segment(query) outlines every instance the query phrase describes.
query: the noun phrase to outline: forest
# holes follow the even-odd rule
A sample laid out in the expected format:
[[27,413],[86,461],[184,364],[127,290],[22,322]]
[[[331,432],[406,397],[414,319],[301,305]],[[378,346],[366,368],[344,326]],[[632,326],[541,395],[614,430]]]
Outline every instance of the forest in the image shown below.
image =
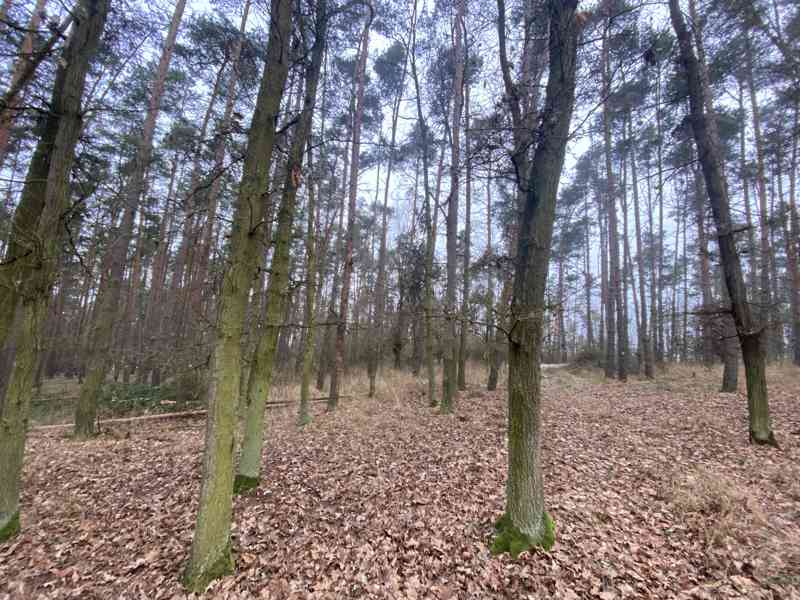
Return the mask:
[[450,600],[458,598],[735,598],[800,599],[800,218],[797,207],[800,136],[800,4],[788,0],[0,0],[0,598],[365,598]]

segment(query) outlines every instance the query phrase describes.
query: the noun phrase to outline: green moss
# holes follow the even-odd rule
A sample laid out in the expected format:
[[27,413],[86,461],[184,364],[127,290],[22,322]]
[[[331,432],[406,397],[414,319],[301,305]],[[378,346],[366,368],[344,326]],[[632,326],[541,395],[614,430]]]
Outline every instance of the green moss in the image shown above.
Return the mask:
[[551,549],[555,543],[556,535],[556,529],[554,520],[550,514],[546,511],[543,513],[544,531],[540,543],[541,548],[547,551]]
[[260,477],[251,477],[239,474],[237,474],[235,478],[233,491],[235,495],[242,494],[258,487],[260,482]]
[[523,552],[535,547],[548,550],[555,544],[555,524],[549,513],[543,512],[543,529],[541,534],[537,539],[520,531],[513,523],[508,515],[503,515],[497,522],[495,526],[497,534],[491,546],[491,551],[494,556],[507,552],[515,559]]
[[302,428],[303,427],[311,423],[311,417],[309,414],[305,414],[298,417],[298,426]]
[[12,538],[18,534],[20,530],[20,516],[18,510],[0,527],[0,544]]
[[214,562],[207,567],[200,567],[195,571],[191,571],[187,568],[182,577],[182,583],[187,590],[198,593],[203,593],[211,582],[222,577],[233,573],[235,569],[235,564],[232,553],[230,543],[228,543]]

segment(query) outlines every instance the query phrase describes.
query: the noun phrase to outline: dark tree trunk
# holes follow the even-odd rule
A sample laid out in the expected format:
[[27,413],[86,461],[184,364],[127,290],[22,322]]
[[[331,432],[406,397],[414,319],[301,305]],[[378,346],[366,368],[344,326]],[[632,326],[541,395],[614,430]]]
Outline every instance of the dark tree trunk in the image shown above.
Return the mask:
[[530,169],[519,223],[509,341],[508,426],[508,471],[505,514],[498,524],[498,534],[492,548],[495,553],[509,551],[514,555],[531,546],[538,545],[548,548],[554,543],[554,525],[544,507],[543,474],[541,464],[541,349],[546,283],[558,187],[563,165],[574,101],[576,58],[579,30],[575,17],[576,0],[551,0],[548,5],[550,19],[549,68],[543,118],[535,137],[537,141]]
[[702,67],[695,54],[691,37],[687,29],[678,0],[670,0],[669,4],[672,23],[678,38],[683,74],[688,85],[690,105],[690,118],[706,184],[706,188],[717,228],[720,255],[734,320],[745,366],[750,424],[750,441],[759,444],[777,445],[771,426],[769,411],[765,368],[766,356],[765,329],[754,321],[748,301],[739,256],[736,249],[734,227],[731,217],[727,186],[723,169],[719,138],[713,114],[707,112],[706,106],[710,105],[710,91],[704,82],[701,71]]

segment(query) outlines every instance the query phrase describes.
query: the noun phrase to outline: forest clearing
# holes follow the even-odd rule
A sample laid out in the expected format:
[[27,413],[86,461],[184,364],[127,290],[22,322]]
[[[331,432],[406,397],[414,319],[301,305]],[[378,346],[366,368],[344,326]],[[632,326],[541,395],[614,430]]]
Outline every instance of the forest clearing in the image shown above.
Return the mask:
[[[557,542],[549,552],[533,551],[515,560],[490,554],[493,525],[502,512],[506,454],[503,391],[487,393],[474,369],[457,415],[441,416],[424,401],[424,381],[392,371],[379,379],[377,398],[352,400],[332,415],[314,409],[312,424],[298,429],[293,408],[268,413],[269,436],[262,459],[268,483],[235,501],[233,534],[237,572],[212,584],[206,598],[558,598],[800,598],[800,416],[796,408],[800,384],[797,368],[776,368],[772,395],[781,451],[749,446],[741,433],[747,418],[743,393],[718,394],[719,371],[678,366],[650,381],[605,383],[599,371],[549,370],[544,380],[547,437],[544,441],[545,493],[557,526]],[[178,577],[190,545],[199,480],[203,422],[196,419],[130,425],[106,431],[89,443],[80,443],[54,432],[31,433],[22,496],[25,526],[11,547],[0,547],[0,598],[184,598]],[[349,383],[355,390],[368,385],[364,377]]]

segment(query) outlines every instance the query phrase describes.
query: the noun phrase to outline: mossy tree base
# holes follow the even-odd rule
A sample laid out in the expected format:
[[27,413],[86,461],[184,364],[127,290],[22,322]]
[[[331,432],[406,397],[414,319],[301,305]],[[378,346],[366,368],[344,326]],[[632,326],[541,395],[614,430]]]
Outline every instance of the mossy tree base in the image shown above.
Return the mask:
[[258,487],[260,483],[260,477],[253,477],[237,474],[234,481],[233,491],[235,495],[243,494]]
[[19,512],[15,512],[10,518],[5,518],[5,515],[0,516],[0,543],[7,541],[16,536],[20,530],[20,517]]
[[537,537],[533,537],[520,531],[513,523],[508,515],[503,515],[494,526],[497,534],[491,548],[492,555],[497,555],[507,552],[515,559],[523,552],[533,548],[540,548],[547,551],[555,544],[555,524],[549,513],[543,512],[543,522],[541,534]]
[[182,577],[182,583],[187,590],[196,593],[202,593],[212,581],[233,573],[235,569],[235,564],[230,544],[228,544],[214,562],[207,566],[200,565],[195,568],[190,564],[185,571]]

